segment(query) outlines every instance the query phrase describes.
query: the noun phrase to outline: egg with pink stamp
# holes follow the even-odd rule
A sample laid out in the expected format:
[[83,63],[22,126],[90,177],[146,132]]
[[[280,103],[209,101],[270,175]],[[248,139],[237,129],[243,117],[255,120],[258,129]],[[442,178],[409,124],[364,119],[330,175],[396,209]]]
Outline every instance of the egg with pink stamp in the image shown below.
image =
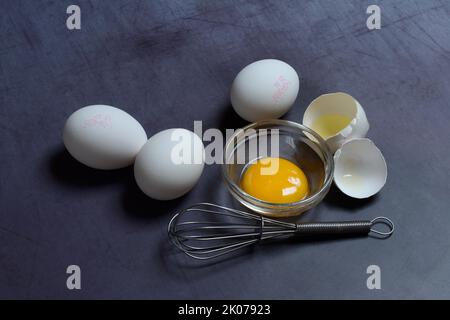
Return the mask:
[[299,77],[295,69],[285,62],[274,59],[264,59],[252,63],[248,65],[239,72],[233,82],[230,95],[232,105],[237,114],[249,122],[278,118],[285,114],[291,107],[296,100],[299,90]]
[[63,132],[63,141],[66,148],[73,157],[80,162],[92,168],[106,170],[123,168],[132,164],[141,148],[147,141],[147,135],[144,129],[140,123],[128,113],[118,108],[106,105],[91,105],[82,108],[71,114],[67,120]]

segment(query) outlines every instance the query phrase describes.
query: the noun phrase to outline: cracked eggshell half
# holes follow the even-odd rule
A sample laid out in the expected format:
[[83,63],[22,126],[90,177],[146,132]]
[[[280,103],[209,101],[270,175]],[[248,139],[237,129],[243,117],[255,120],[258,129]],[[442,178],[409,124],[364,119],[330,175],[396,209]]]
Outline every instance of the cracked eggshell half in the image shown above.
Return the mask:
[[371,140],[363,138],[361,139],[354,139],[343,144],[341,148],[337,150],[334,156],[335,169],[334,170],[334,181],[337,186],[342,192],[351,197],[361,199],[371,197],[380,191],[386,183],[387,177],[387,166],[384,158],[381,152]]
[[346,142],[354,138],[364,138],[369,130],[369,124],[364,110],[357,100],[347,93],[337,92],[322,95],[313,100],[304,113],[303,124],[320,134],[326,142],[333,153],[338,149]]
[[262,120],[279,118],[287,112],[296,100],[299,90],[299,77],[296,71],[288,64],[282,61],[274,59],[264,59],[252,63],[248,65],[240,71],[234,80],[230,91],[231,104],[238,115],[249,122],[254,122]]

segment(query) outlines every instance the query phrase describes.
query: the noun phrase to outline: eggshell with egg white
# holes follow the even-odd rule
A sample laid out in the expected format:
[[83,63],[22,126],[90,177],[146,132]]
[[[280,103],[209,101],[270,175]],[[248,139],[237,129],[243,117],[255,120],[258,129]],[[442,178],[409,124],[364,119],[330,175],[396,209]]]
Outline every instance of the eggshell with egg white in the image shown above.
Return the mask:
[[80,162],[92,168],[105,170],[122,168],[132,164],[138,152],[148,139],[145,131],[139,122],[126,112],[118,108],[106,105],[91,105],[81,108],[70,115],[65,124],[63,132],[63,141],[66,148],[71,155]]
[[357,100],[349,94],[341,92],[334,93],[323,94],[312,101],[305,111],[302,124],[314,130],[313,125],[316,118],[323,115],[332,114],[336,114],[343,115],[351,119],[350,123],[338,133],[328,138],[324,137],[330,149],[333,153],[338,149],[346,142],[355,138],[364,138],[369,130],[370,126],[363,108]]
[[134,169],[135,179],[139,187],[145,194],[154,199],[161,200],[171,200],[182,196],[192,189],[199,179],[202,173],[204,165],[204,147],[202,141],[197,135],[190,131],[185,129],[176,128],[162,131],[151,137],[142,148],[136,158]]
[[282,61],[274,59],[264,59],[252,63],[248,65],[240,71],[234,80],[231,89],[231,102],[234,109],[239,116],[250,122],[254,122],[262,120],[279,118],[288,111],[295,101],[299,90],[299,78],[297,72],[288,64]]
[[386,162],[381,152],[372,141],[366,138],[360,139],[353,139],[343,144],[341,148],[337,150],[334,156],[334,162],[335,166],[334,173],[334,181],[337,186],[342,192],[351,197],[361,199],[371,197],[380,191],[386,183],[387,177],[387,167]]

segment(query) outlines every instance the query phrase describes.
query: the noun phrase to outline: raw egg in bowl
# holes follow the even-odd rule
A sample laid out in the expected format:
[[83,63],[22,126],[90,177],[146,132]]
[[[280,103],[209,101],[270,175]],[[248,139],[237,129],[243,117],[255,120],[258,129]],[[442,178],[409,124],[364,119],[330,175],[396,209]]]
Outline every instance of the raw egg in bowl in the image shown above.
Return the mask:
[[224,148],[222,169],[225,182],[232,196],[246,207],[265,216],[280,217],[297,216],[318,204],[328,192],[333,180],[333,171],[334,167],[332,155],[326,143],[317,133],[302,125],[290,121],[274,119],[256,122],[236,131],[228,140]]

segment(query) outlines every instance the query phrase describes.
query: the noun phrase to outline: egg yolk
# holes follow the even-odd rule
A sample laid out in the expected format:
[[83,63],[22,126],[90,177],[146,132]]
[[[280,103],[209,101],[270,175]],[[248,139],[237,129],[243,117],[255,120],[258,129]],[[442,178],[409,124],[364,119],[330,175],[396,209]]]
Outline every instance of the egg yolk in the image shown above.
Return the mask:
[[268,157],[257,160],[246,169],[240,182],[241,188],[247,193],[260,200],[273,203],[287,203],[299,201],[307,197],[309,192],[309,187],[307,178],[304,172],[295,164],[285,159],[281,158]]

